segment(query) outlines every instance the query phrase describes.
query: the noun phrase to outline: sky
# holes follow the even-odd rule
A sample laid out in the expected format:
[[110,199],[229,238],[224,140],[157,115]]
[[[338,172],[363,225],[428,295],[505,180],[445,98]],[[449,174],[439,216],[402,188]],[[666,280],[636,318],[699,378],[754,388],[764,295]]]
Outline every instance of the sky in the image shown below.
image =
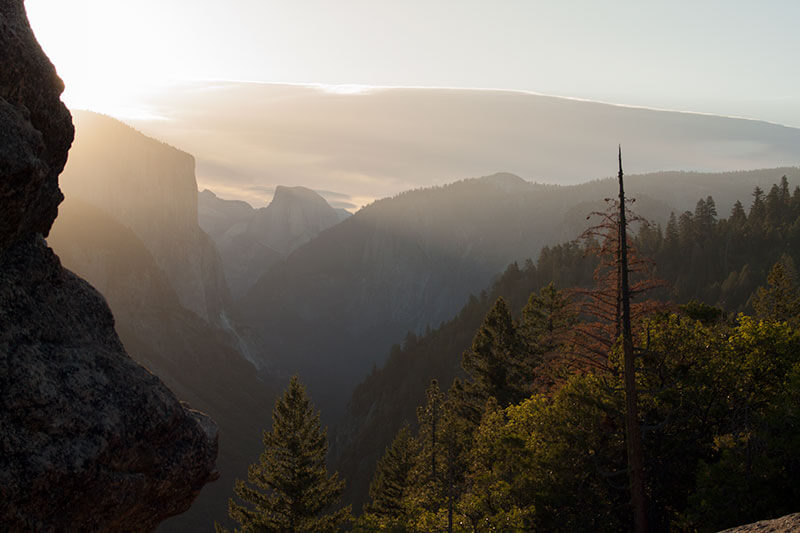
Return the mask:
[[[515,171],[526,179],[559,183],[604,176],[602,153],[619,142],[627,143],[634,173],[668,169],[727,170],[800,163],[800,146],[782,147],[788,137],[774,132],[745,139],[704,138],[703,143],[672,150],[657,130],[653,139],[642,140],[639,126],[606,137],[611,125],[594,124],[590,149],[566,129],[549,140],[561,139],[549,152],[581,150],[569,167],[551,165],[550,154],[524,147],[508,149],[533,135],[528,123],[542,119],[520,108],[489,116],[497,98],[514,99],[516,94],[532,93],[633,106],[751,118],[800,128],[800,31],[800,2],[793,0],[736,1],[528,0],[213,0],[25,0],[34,32],[65,82],[64,102],[72,109],[90,109],[124,119],[146,133],[196,156],[198,185],[263,206],[277,185],[306,185],[353,209],[379,198],[406,190],[499,171]],[[406,113],[377,108],[376,87],[409,87],[508,90],[505,96],[483,90],[473,106],[463,106],[433,94],[392,104]],[[302,91],[309,85],[332,96],[354,95],[366,101],[320,98]],[[245,107],[230,113],[237,103],[229,98],[242,89],[249,95]],[[217,93],[220,82],[239,82],[239,87]],[[560,121],[552,116],[542,135],[549,135]],[[692,139],[692,132],[673,133],[672,139]],[[499,134],[487,138],[487,123]],[[353,124],[351,109],[362,113]]]
[[800,1],[635,1],[438,0],[337,0],[136,0],[26,0],[32,28],[68,86],[63,99],[73,108],[90,108],[118,115],[136,115],[139,97],[170,82],[182,80],[226,80],[337,85],[409,86],[512,89],[632,105],[751,117],[800,127],[800,69],[795,68],[800,52]]

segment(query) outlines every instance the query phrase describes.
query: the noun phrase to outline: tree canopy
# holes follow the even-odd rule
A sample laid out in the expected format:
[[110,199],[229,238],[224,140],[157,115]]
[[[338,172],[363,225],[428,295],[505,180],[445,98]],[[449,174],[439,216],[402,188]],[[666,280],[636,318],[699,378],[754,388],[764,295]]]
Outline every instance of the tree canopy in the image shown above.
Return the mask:
[[238,503],[232,498],[229,502],[229,514],[241,527],[241,532],[336,532],[350,520],[350,507],[335,509],[345,484],[336,474],[328,475],[326,461],[328,447],[326,431],[321,428],[319,417],[298,378],[293,376],[284,394],[276,400],[272,415],[272,429],[263,433],[264,450],[258,461],[249,467],[247,482],[240,480],[235,481],[234,493],[243,503]]

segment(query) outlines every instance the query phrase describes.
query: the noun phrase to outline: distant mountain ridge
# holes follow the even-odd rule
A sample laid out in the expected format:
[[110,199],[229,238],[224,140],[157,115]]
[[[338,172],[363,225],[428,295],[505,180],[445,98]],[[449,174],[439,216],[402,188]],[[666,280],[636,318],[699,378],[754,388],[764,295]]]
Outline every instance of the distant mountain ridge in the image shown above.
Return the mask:
[[[322,397],[333,417],[340,413],[344,402],[341,392],[355,385],[354,380],[385,360],[390,346],[402,340],[407,331],[420,332],[452,318],[470,294],[486,286],[511,262],[536,256],[543,245],[576,238],[586,227],[586,215],[605,206],[603,199],[615,197],[615,183],[610,178],[573,186],[533,184],[511,174],[496,174],[488,177],[463,180],[446,186],[415,190],[374,202],[340,224],[317,236],[267,272],[240,302],[246,321],[259,333],[260,353],[268,355],[268,364],[287,372],[300,371],[317,397]],[[784,168],[749,172],[709,174],[676,172],[628,177],[629,194],[636,199],[637,211],[663,224],[671,211],[693,209],[697,199],[713,193],[720,213],[727,213],[734,198],[749,197],[754,184],[769,185],[785,174],[793,184],[800,182],[800,168]],[[671,189],[681,193],[667,195]]]
[[269,267],[286,257],[295,249],[348,216],[332,208],[322,196],[308,188],[277,186],[271,203],[267,207],[255,209],[245,202],[219,199],[212,191],[206,190],[199,193],[199,224],[214,240],[221,253],[227,281],[234,295],[244,294]]

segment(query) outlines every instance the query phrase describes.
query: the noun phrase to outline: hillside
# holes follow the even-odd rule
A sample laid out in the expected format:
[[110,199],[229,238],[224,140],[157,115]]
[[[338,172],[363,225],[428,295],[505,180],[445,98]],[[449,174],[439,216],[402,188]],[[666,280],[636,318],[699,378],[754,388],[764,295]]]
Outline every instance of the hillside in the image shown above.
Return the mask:
[[349,215],[344,215],[334,209],[318,194],[304,187],[291,187],[277,186],[272,202],[266,207],[255,209],[245,202],[220,199],[212,191],[204,190],[198,196],[199,205],[198,220],[200,226],[214,241],[221,254],[227,282],[234,296],[240,296],[247,292],[263,273],[298,247]]
[[[349,401],[346,415],[336,428],[332,452],[337,466],[351,482],[347,495],[357,504],[363,503],[374,465],[404,420],[414,424],[416,409],[432,377],[447,387],[456,376],[462,376],[461,355],[471,345],[474,334],[490,307],[498,297],[504,297],[515,314],[521,310],[531,293],[551,282],[562,288],[592,286],[595,261],[578,242],[568,242],[543,249],[536,261],[526,261],[522,268],[513,263],[489,288],[470,299],[455,318],[420,336],[410,335],[392,349],[386,364],[373,372],[356,387]],[[728,218],[718,217],[701,198],[692,212],[682,215],[679,222],[667,224],[664,231],[658,228],[640,231],[635,240],[642,253],[656,261],[655,274],[666,281],[668,288],[653,295],[679,303],[696,299],[732,312],[746,310],[751,295],[766,278],[769,268],[784,252],[800,260],[800,188],[791,193],[787,181],[773,187],[745,211],[734,211]]]
[[[290,373],[298,370],[318,396],[325,399],[330,416],[342,413],[345,391],[351,389],[373,366],[382,364],[391,345],[400,342],[408,331],[419,333],[453,317],[471,294],[487,286],[511,262],[537,256],[542,246],[578,236],[586,226],[585,215],[604,206],[602,198],[614,196],[614,182],[606,179],[575,186],[559,186],[530,183],[510,174],[497,174],[483,178],[464,180],[442,187],[415,190],[375,202],[338,225],[323,232],[266,273],[241,301],[244,318],[260,336],[260,353],[269,355],[262,363]],[[736,198],[747,198],[756,184],[769,185],[786,173],[792,184],[800,182],[800,170],[794,168],[719,174],[673,173],[629,177],[629,193],[637,198],[636,209],[664,225],[671,211],[679,213],[695,207],[696,199],[706,197],[712,189],[721,199],[717,207],[723,214]],[[669,195],[663,193],[667,186],[682,193]]]

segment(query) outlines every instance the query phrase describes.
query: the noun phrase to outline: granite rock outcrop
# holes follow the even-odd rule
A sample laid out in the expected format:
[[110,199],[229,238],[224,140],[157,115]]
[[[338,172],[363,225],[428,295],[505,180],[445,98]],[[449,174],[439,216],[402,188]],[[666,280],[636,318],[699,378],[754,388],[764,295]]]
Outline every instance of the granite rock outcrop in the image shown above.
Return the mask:
[[719,533],[787,533],[800,531],[800,513],[793,514],[770,520],[765,520],[724,530]]
[[126,353],[114,329],[114,319],[103,297],[90,285],[62,267],[59,260],[43,240],[54,222],[62,195],[57,184],[74,134],[70,113],[60,101],[63,84],[32,34],[22,0],[0,0],[0,253],[0,523],[9,531],[111,530],[150,531],[168,517],[186,510],[205,484],[216,477],[217,427],[211,419],[181,403],[156,377],[133,361]]
[[350,216],[346,211],[342,213],[331,207],[324,198],[314,191],[300,186],[293,187],[277,186],[272,201],[268,206],[256,209],[244,202],[221,199],[207,189],[198,194],[199,224],[215,242],[222,256],[226,279],[234,297],[242,297],[271,266],[286,258],[293,251]]
[[197,184],[195,177],[195,160],[191,155],[147,136],[113,118],[88,111],[77,111],[74,115],[76,132],[68,163],[59,181],[67,200],[79,200],[104,210],[125,226],[131,229],[147,248],[179,297],[181,305],[208,322],[219,325],[228,297],[221,259],[211,239],[198,226]]

